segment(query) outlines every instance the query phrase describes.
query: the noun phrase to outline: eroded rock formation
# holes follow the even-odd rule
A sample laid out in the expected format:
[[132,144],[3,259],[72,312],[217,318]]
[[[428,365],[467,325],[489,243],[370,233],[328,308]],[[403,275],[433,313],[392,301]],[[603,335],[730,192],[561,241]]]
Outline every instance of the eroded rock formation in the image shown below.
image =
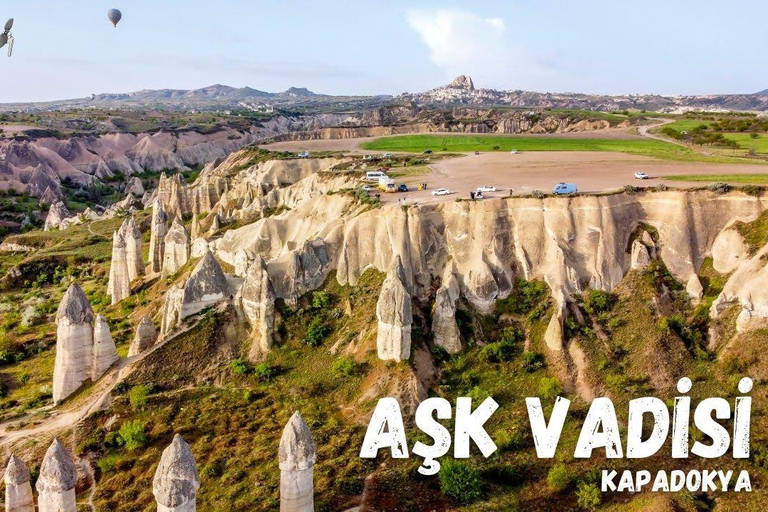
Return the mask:
[[35,512],[35,508],[30,479],[30,473],[25,463],[15,455],[11,455],[4,474],[5,488],[5,512]]
[[151,229],[149,253],[149,263],[150,271],[154,273],[161,273],[164,259],[164,239],[168,230],[168,218],[163,203],[156,199],[153,205],[153,210],[151,222]]
[[456,305],[460,295],[460,289],[458,281],[451,266],[447,266],[444,274],[441,286],[436,293],[434,309],[432,315],[432,325],[433,337],[436,344],[442,347],[450,354],[454,354],[461,351],[461,342],[458,327],[455,316],[456,312]]
[[93,359],[91,369],[91,379],[95,382],[119,359],[114,341],[111,334],[107,320],[102,314],[96,316],[94,325],[93,348]]
[[107,291],[111,298],[111,303],[116,304],[130,295],[131,291],[129,272],[125,239],[119,230],[113,233],[112,257]]
[[75,282],[69,288],[62,299],[56,315],[57,333],[56,355],[53,378],[53,399],[54,403],[64,399],[81,386],[91,375],[91,366],[93,358],[93,328],[92,324],[94,317],[91,307],[80,287]]
[[40,512],[77,512],[75,489],[77,482],[77,470],[72,456],[59,440],[55,439],[47,451],[43,460],[36,486],[39,495],[38,500],[38,507]]
[[190,239],[184,226],[177,216],[173,222],[164,239],[164,253],[162,273],[163,277],[170,276],[174,274],[186,264],[190,257]]
[[251,347],[249,351],[249,358],[252,362],[258,360],[272,347],[275,317],[275,295],[266,265],[262,258],[258,258],[248,267],[240,293],[240,301],[244,312],[251,326],[252,332]]
[[401,361],[410,359],[411,349],[411,325],[413,320],[412,316],[411,295],[406,285],[407,280],[401,258],[397,255],[382,286],[376,308],[376,313],[378,321],[377,342],[378,357],[383,360],[390,360]]
[[50,207],[45,221],[44,228],[45,231],[56,229],[64,229],[67,225],[67,220],[73,217],[62,201],[55,201]]
[[137,225],[133,216],[125,220],[120,229],[120,234],[122,235],[126,245],[126,260],[128,272],[128,277],[131,282],[144,275],[145,267],[143,259],[142,244],[142,235],[140,230]]
[[163,451],[161,459],[154,476],[153,485],[153,492],[157,505],[158,512],[196,512],[196,497],[200,482],[194,457],[189,446],[180,435],[176,433],[171,444]]
[[316,448],[309,428],[298,411],[290,419],[282,434],[279,446],[279,466],[281,471],[280,490],[280,512],[314,512],[313,469],[316,457]]
[[151,347],[156,343],[158,336],[158,332],[154,324],[150,318],[145,315],[140,321],[136,328],[134,336],[129,348],[128,357],[131,357],[137,355]]

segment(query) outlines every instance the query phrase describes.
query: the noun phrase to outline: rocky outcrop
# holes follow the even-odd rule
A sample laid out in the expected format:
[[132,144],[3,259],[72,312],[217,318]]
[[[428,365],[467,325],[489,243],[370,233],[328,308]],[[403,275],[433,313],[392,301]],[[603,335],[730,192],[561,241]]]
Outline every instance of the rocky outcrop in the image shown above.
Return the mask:
[[768,275],[768,266],[765,262],[768,258],[768,244],[758,251],[755,255],[741,263],[728,279],[722,291],[711,306],[710,313],[713,318],[717,318],[732,305],[739,305],[741,309],[736,322],[737,331],[741,332],[768,326]]
[[636,270],[641,270],[648,266],[651,262],[651,258],[647,246],[639,240],[635,240],[632,245],[631,256],[631,269]]
[[153,492],[157,505],[158,512],[196,512],[196,497],[200,482],[194,457],[189,446],[180,435],[176,433],[171,444],[163,451],[160,462],[155,473],[153,483]]
[[689,297],[689,298],[699,301],[703,296],[704,289],[701,282],[699,278],[696,274],[692,274],[686,285],[686,291]]
[[258,258],[247,269],[242,287],[240,291],[240,300],[241,306],[251,326],[252,338],[249,354],[249,361],[257,361],[271,348],[273,341],[275,314],[275,295],[265,262],[262,258]]
[[184,226],[177,216],[173,222],[164,239],[164,252],[162,272],[163,277],[170,276],[174,274],[186,264],[190,257],[190,239]]
[[151,272],[156,273],[161,273],[164,259],[164,239],[168,230],[168,218],[163,203],[156,199],[153,205],[153,210],[151,222],[151,229],[149,253],[149,267]]
[[112,257],[107,291],[111,298],[111,304],[116,304],[130,295],[131,291],[129,272],[127,258],[126,243],[120,231],[115,231],[113,235]]
[[279,446],[279,465],[281,473],[280,486],[280,512],[314,512],[313,466],[316,460],[316,448],[310,430],[300,414],[296,411],[290,419],[282,434]]
[[91,367],[91,379],[95,382],[119,359],[114,341],[111,335],[108,323],[105,317],[99,314],[96,317],[94,325],[93,346],[93,359]]
[[11,455],[4,474],[5,488],[5,512],[35,512],[35,508],[30,479],[30,473],[25,463],[15,455]]
[[62,201],[55,201],[50,207],[45,221],[44,228],[45,231],[49,231],[55,229],[64,229],[67,224],[67,220],[75,216],[73,216]]
[[561,352],[564,348],[563,318],[561,314],[557,313],[552,316],[545,332],[544,337],[544,341],[549,350],[553,352]]
[[724,274],[728,274],[734,271],[743,263],[749,259],[749,251],[742,236],[736,229],[728,228],[720,232],[715,239],[711,250],[713,261],[713,268],[718,272]]
[[160,178],[157,190],[157,199],[162,203],[169,215],[181,217],[188,214],[192,213],[189,203],[186,184],[180,174],[174,172],[170,177],[163,173]]
[[120,229],[120,234],[122,235],[126,245],[126,261],[129,280],[132,282],[139,277],[143,276],[145,272],[145,267],[143,259],[142,242],[142,235],[140,230],[137,225],[133,216],[125,220]]
[[129,193],[136,197],[141,197],[144,195],[145,191],[143,184],[140,178],[136,176],[129,178],[124,191],[127,195]]
[[411,295],[406,286],[407,281],[401,258],[397,255],[384,282],[379,296],[376,308],[376,315],[378,320],[377,343],[378,357],[383,360],[390,360],[401,361],[410,359],[411,349],[411,326],[412,322]]
[[219,263],[209,250],[198,263],[184,284],[171,287],[166,294],[161,331],[162,335],[168,333],[181,321],[222,300],[230,294],[228,283]]
[[47,451],[40,468],[40,473],[35,487],[39,493],[38,506],[40,512],[77,512],[75,489],[77,482],[77,469],[71,454],[67,451],[59,440],[55,439]]
[[322,285],[331,269],[330,261],[324,240],[319,239],[304,242],[298,250],[292,251],[280,257],[274,259],[268,263],[269,275],[274,276],[273,283],[276,296],[283,298],[289,305],[295,305],[300,297],[309,291],[316,289]]
[[152,347],[156,343],[158,336],[158,332],[154,324],[150,318],[146,316],[141,318],[141,320],[136,328],[133,339],[129,347],[128,356],[129,357],[135,356]]
[[434,307],[432,315],[432,327],[433,337],[436,344],[442,347],[450,354],[455,354],[461,351],[461,343],[458,326],[455,318],[457,301],[460,295],[460,289],[458,281],[451,266],[447,266],[443,278],[442,283],[436,294]]
[[91,366],[93,358],[93,328],[92,324],[94,317],[92,309],[80,287],[75,283],[70,286],[62,299],[56,315],[57,333],[56,353],[53,380],[53,398],[54,404],[64,399],[81,386],[91,375]]

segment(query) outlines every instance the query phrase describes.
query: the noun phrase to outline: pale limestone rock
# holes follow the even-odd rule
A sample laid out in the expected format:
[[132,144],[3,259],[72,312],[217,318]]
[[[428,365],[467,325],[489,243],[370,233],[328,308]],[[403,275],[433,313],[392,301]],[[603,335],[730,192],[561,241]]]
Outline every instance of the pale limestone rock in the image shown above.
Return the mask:
[[554,352],[559,352],[563,350],[564,346],[564,339],[562,321],[561,315],[556,314],[552,316],[544,335],[544,341],[549,349]]
[[221,220],[219,215],[218,214],[214,214],[211,226],[209,230],[209,233],[213,234],[221,229]]
[[93,349],[93,358],[91,374],[91,378],[95,382],[119,359],[114,341],[111,335],[108,323],[105,317],[100,314],[96,316],[94,326]]
[[736,327],[738,332],[768,327],[768,276],[768,266],[766,262],[768,258],[768,244],[750,258],[745,260],[730,276],[721,293],[713,303],[710,312],[712,318],[716,318],[731,305],[737,304],[741,306],[741,311],[737,318]]
[[53,398],[54,404],[64,399],[81,386],[91,375],[91,367],[93,355],[93,311],[80,287],[75,282],[69,288],[62,299],[56,315],[57,331],[57,340],[53,382]]
[[73,216],[68,210],[62,201],[57,201],[50,205],[49,211],[44,224],[44,231],[54,230],[52,229],[60,228],[65,221]]
[[209,250],[209,246],[207,241],[203,238],[195,238],[191,246],[191,257],[199,258],[203,257]]
[[279,446],[279,466],[281,471],[280,492],[280,512],[314,512],[313,468],[316,458],[316,447],[309,429],[299,412],[295,412],[283,431]]
[[168,229],[167,223],[168,219],[165,209],[161,201],[156,200],[153,206],[153,211],[151,225],[151,231],[149,253],[149,261],[150,271],[154,273],[158,273],[162,271],[162,267],[164,259],[164,239]]
[[246,276],[249,267],[254,258],[250,256],[246,250],[241,250],[235,255],[234,268],[235,275],[242,277]]
[[641,240],[643,244],[644,244],[650,249],[654,249],[655,247],[655,243],[652,236],[648,231],[644,230],[641,236]]
[[460,290],[458,281],[450,266],[448,266],[444,275],[442,284],[436,293],[435,304],[432,316],[432,328],[434,340],[436,344],[442,347],[450,354],[455,354],[461,351],[461,342],[458,327],[455,316],[456,312],[456,303],[459,298]]
[[184,287],[174,283],[168,290],[165,297],[161,322],[161,334],[165,335],[172,331],[179,323],[183,319],[181,316],[184,303]]
[[160,178],[157,190],[157,197],[163,204],[166,210],[172,215],[181,217],[192,212],[189,203],[187,186],[180,174],[176,173],[171,175],[170,177],[163,173]]
[[631,256],[631,268],[634,270],[641,270],[647,267],[651,262],[651,260],[647,246],[639,240],[635,240],[632,245]]
[[269,273],[273,278],[273,285],[276,296],[283,298],[288,304],[294,306],[300,297],[309,291],[319,288],[324,282],[331,269],[330,260],[325,242],[319,238],[311,241],[304,242],[300,248],[272,260],[268,264]]
[[158,332],[150,317],[144,316],[141,320],[136,328],[134,337],[129,347],[128,358],[137,355],[151,347],[156,343],[158,336]]
[[14,455],[11,456],[6,469],[4,477],[6,489],[5,498],[5,508],[6,512],[35,512],[34,502],[30,480],[30,473],[25,463]]
[[252,361],[256,361],[271,348],[273,341],[275,309],[275,295],[267,269],[263,259],[259,257],[250,266],[247,271],[244,282],[240,291],[240,298],[243,310],[252,328],[252,340],[248,358]]
[[140,178],[136,176],[129,178],[126,185],[125,193],[129,193],[137,197],[141,197],[145,194],[145,190],[142,182]]
[[199,218],[197,214],[192,215],[191,228],[191,237],[193,240],[198,238],[201,236]]
[[169,276],[174,274],[186,264],[190,257],[190,239],[184,226],[177,216],[173,222],[171,227],[165,237],[164,242],[164,256],[162,272],[163,277]]
[[42,195],[39,200],[39,205],[48,205],[48,206],[52,205],[58,201],[60,197],[50,188],[52,187],[47,187]]
[[713,268],[718,272],[724,274],[728,274],[736,270],[740,264],[749,259],[749,251],[742,236],[736,229],[729,228],[720,232],[715,239],[712,248]]
[[690,298],[696,300],[700,300],[703,296],[703,287],[700,281],[698,276],[693,273],[687,283],[686,290],[687,293]]
[[196,512],[196,496],[200,486],[200,482],[194,457],[189,446],[180,435],[176,434],[171,444],[163,451],[160,462],[155,473],[153,483],[153,493],[156,500],[158,512]]
[[397,255],[384,282],[377,302],[376,313],[378,321],[377,344],[378,357],[383,360],[389,360],[402,361],[410,358],[411,348],[411,329],[412,321],[411,296],[406,285],[405,273],[401,258]]
[[142,235],[132,215],[123,224],[120,229],[126,245],[126,261],[128,269],[128,275],[131,282],[144,275],[145,267],[143,260],[142,243]]
[[113,305],[128,297],[131,292],[126,250],[126,244],[124,238],[117,230],[113,235],[112,258],[107,290]]
[[77,512],[75,490],[77,482],[77,470],[72,456],[56,438],[45,454],[40,470],[40,474],[36,484],[36,488],[39,494],[38,503],[39,512]]

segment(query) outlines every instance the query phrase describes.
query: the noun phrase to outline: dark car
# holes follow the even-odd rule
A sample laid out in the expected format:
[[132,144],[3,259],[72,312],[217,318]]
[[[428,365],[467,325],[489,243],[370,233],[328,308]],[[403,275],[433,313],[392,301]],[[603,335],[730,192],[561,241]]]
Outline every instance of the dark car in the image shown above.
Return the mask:
[[431,154],[434,152],[430,149],[428,149],[423,151],[423,154]]
[[408,188],[406,184],[400,184],[398,188],[398,191],[401,192],[407,192],[408,190]]

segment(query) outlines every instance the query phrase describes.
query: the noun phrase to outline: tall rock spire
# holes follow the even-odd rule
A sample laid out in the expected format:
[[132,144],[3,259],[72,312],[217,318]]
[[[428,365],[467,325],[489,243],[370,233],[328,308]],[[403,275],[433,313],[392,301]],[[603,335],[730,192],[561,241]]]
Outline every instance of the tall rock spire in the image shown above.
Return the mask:
[[120,229],[126,244],[126,255],[129,280],[132,281],[144,275],[145,267],[143,260],[142,243],[142,235],[135,221],[134,217],[130,216],[123,224]]
[[58,439],[55,439],[46,453],[40,469],[40,474],[36,484],[36,488],[39,494],[38,503],[39,512],[77,512],[75,489],[77,481],[77,470],[72,456]]
[[79,285],[73,283],[69,288],[62,299],[56,315],[57,333],[56,353],[53,380],[53,399],[55,403],[67,397],[91,376],[91,369],[93,349],[93,329],[92,324],[94,316],[90,305]]
[[164,238],[164,255],[162,271],[162,276],[164,277],[172,275],[178,271],[190,258],[190,239],[184,226],[177,216],[173,222],[171,227]]
[[313,468],[316,457],[316,447],[309,429],[299,412],[295,412],[284,429],[279,446],[279,466],[281,471],[280,492],[280,512],[314,512]]
[[456,316],[456,303],[460,295],[460,289],[458,281],[454,273],[453,265],[449,265],[445,270],[442,281],[442,285],[436,292],[435,304],[432,316],[432,329],[435,343],[444,348],[449,354],[455,354],[461,351],[461,343]]
[[115,304],[128,297],[131,291],[129,274],[127,261],[126,244],[124,237],[118,230],[113,235],[112,257],[107,291],[111,298],[111,303]]
[[258,257],[248,268],[240,293],[242,308],[251,325],[252,331],[251,347],[249,351],[249,360],[255,362],[272,347],[274,328],[275,293],[264,260]]
[[96,316],[94,327],[93,346],[93,358],[91,372],[91,377],[94,382],[100,378],[119,358],[118,357],[115,344],[110,331],[108,323],[105,317],[100,314]]
[[25,463],[14,455],[11,456],[6,469],[4,477],[6,489],[5,498],[5,512],[35,512],[34,502],[30,480],[30,473]]
[[410,358],[411,346],[411,329],[412,321],[411,296],[407,287],[407,280],[401,258],[397,256],[394,261],[383,284],[377,303],[376,312],[378,321],[377,342],[378,357],[383,360],[389,360],[402,361]]
[[196,512],[196,496],[200,483],[195,461],[189,445],[184,441],[180,435],[176,434],[171,444],[164,450],[153,480],[153,493],[156,499],[158,512]]
[[158,336],[158,332],[152,321],[148,316],[144,316],[141,320],[136,328],[134,337],[129,348],[128,357],[131,357],[144,351],[151,347],[156,343]]
[[168,229],[167,224],[168,218],[163,204],[160,200],[156,199],[153,205],[153,211],[151,225],[151,231],[149,253],[149,261],[150,271],[156,273],[161,272],[164,256],[164,239]]

